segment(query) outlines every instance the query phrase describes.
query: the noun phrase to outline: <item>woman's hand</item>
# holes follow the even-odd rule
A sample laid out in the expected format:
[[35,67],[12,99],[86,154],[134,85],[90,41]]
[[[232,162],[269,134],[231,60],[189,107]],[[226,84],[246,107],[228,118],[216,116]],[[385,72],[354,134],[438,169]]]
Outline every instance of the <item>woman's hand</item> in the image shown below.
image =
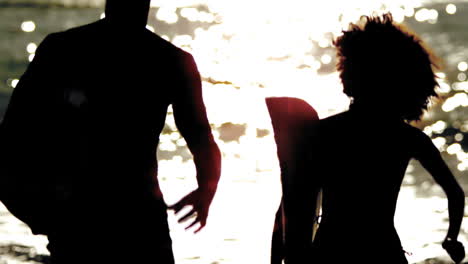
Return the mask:
[[442,246],[447,252],[455,263],[461,263],[461,262],[465,257],[465,252],[464,247],[462,243],[456,240],[453,240],[449,238],[446,238],[442,244]]

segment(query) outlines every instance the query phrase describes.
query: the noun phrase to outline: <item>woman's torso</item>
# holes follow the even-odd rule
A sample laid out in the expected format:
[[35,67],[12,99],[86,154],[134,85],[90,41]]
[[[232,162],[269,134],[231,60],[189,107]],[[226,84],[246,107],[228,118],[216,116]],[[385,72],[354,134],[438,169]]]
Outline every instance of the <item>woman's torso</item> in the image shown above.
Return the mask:
[[405,263],[403,250],[393,222],[398,195],[407,165],[412,156],[411,133],[412,129],[402,121],[382,119],[370,119],[362,113],[355,111],[350,111],[320,121],[318,132],[320,141],[318,145],[319,159],[317,163],[322,184],[323,197],[321,223],[314,241],[314,246],[317,254],[323,258],[327,259],[327,263],[333,263],[333,259],[351,260],[355,258],[370,259],[377,257],[385,258],[393,263]]

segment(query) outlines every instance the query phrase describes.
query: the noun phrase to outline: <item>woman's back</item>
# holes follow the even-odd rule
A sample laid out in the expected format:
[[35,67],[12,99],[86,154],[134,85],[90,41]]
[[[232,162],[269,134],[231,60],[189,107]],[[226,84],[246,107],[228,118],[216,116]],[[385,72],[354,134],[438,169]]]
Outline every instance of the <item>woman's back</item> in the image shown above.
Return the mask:
[[397,233],[394,228],[393,221],[398,195],[405,171],[409,161],[414,155],[420,131],[407,124],[400,119],[373,116],[360,110],[353,109],[349,111],[320,121],[318,128],[319,141],[314,151],[318,152],[315,163],[319,166],[318,176],[321,181],[323,193],[322,216],[318,232],[314,244],[318,254],[326,256],[332,253],[340,255],[347,259],[367,257],[374,254],[390,256],[397,254],[391,258],[402,259],[398,262],[392,260],[394,264],[405,263],[404,256]]

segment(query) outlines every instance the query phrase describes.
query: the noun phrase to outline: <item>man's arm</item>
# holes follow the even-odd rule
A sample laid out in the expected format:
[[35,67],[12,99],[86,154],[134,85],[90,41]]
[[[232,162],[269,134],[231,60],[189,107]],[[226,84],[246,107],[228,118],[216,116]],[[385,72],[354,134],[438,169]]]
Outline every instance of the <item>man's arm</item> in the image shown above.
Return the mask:
[[44,154],[40,144],[41,140],[45,140],[45,135],[41,134],[44,118],[49,112],[51,96],[50,82],[54,79],[56,59],[54,35],[48,35],[37,49],[35,58],[30,64],[12,93],[9,104],[0,128],[0,145],[2,166],[0,166],[2,170],[0,174],[1,182],[0,198],[12,214],[29,225],[34,233],[46,233],[47,223],[43,222],[45,215],[44,211],[48,206],[48,193],[33,183],[43,180],[37,170]]
[[[42,109],[47,106],[48,95],[49,88],[51,80],[53,80],[54,71],[56,60],[55,62],[54,47],[55,43],[53,34],[46,37],[36,50],[35,56],[20,79],[17,85],[13,91],[2,123],[6,126],[14,128],[17,126],[31,126],[31,121],[40,121],[35,119],[35,118],[41,114],[36,110]],[[14,131],[18,132],[22,131]]]
[[183,208],[188,205],[192,205],[193,209],[179,219],[179,222],[185,221],[191,217],[196,215],[195,221],[190,224],[187,229],[200,222],[200,227],[195,231],[197,232],[205,227],[210,205],[215,194],[220,176],[221,168],[221,155],[218,147],[213,138],[207,117],[202,95],[202,88],[201,79],[193,57],[186,52],[182,59],[183,79],[180,88],[174,96],[173,105],[174,116],[177,127],[186,141],[190,151],[193,155],[197,173],[198,188],[171,207],[177,213]]

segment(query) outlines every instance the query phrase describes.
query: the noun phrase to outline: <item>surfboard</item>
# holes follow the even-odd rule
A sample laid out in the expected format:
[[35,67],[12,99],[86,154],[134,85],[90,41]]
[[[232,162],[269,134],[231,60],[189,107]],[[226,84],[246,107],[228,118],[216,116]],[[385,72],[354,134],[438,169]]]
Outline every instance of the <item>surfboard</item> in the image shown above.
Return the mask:
[[[306,142],[310,131],[311,124],[319,120],[319,116],[313,107],[302,99],[290,97],[270,97],[265,99],[270,116],[274,132],[274,136],[277,147],[277,153],[281,170],[281,178],[283,195],[280,206],[277,212],[275,222],[272,238],[271,259],[271,264],[282,264],[284,259],[293,251],[287,249],[295,246],[295,242],[289,241],[294,239],[294,231],[288,222],[285,216],[285,209],[287,210],[289,205],[285,202],[291,196],[292,186],[299,175],[297,166],[298,162],[303,157],[297,153],[301,153],[300,148],[304,148]],[[319,206],[316,206],[315,216],[318,216]],[[317,227],[314,223],[314,234]]]

